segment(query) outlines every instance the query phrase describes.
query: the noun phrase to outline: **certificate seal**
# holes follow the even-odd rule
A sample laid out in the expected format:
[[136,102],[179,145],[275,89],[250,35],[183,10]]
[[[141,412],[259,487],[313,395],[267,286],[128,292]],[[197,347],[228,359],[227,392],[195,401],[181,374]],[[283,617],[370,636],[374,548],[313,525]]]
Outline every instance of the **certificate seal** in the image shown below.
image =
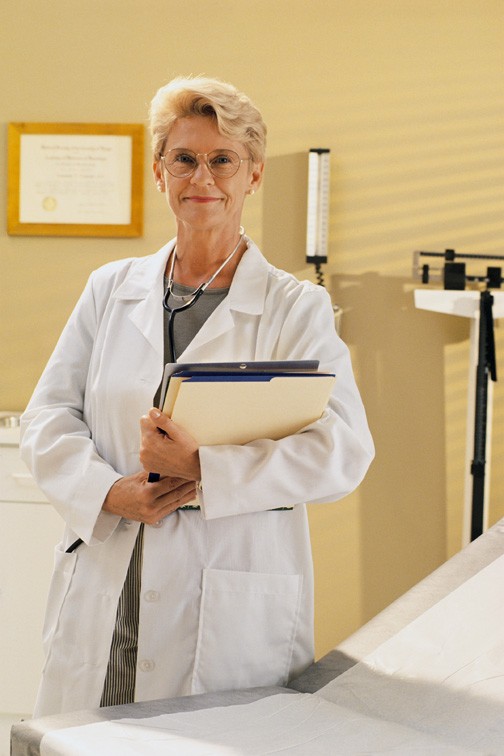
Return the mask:
[[42,202],[42,206],[45,211],[50,212],[56,210],[57,206],[57,202],[55,198],[50,196],[45,196]]

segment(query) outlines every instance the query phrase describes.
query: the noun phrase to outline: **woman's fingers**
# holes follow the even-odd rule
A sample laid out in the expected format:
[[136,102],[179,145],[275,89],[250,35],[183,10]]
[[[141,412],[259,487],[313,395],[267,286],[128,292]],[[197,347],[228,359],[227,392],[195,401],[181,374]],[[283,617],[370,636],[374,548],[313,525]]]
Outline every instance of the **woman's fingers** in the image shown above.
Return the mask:
[[140,461],[145,470],[158,473],[164,476],[174,476],[195,481],[200,480],[201,474],[199,459],[199,447],[194,438],[165,415],[156,409],[151,409],[148,415],[143,416],[140,421],[141,431]]
[[171,477],[164,478],[155,483],[148,483],[146,472],[120,478],[110,489],[103,505],[103,510],[130,519],[148,524],[153,524],[195,498],[196,488],[194,481]]

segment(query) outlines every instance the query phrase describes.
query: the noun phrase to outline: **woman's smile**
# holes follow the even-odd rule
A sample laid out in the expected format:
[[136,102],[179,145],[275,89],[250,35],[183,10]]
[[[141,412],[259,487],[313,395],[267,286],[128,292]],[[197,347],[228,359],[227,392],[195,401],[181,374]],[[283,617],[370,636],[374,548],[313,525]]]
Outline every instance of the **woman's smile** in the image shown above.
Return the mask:
[[222,198],[213,196],[201,195],[191,195],[183,198],[186,201],[193,201],[191,202],[206,204],[204,203],[220,202]]

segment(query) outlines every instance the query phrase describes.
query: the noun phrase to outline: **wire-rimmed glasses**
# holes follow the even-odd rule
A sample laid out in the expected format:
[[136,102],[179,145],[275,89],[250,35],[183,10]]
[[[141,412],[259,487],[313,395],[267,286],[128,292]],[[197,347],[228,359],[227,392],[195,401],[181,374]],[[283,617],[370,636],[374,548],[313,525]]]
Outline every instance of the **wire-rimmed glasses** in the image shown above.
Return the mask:
[[179,178],[184,178],[193,174],[197,168],[199,163],[198,158],[203,158],[206,166],[213,176],[219,178],[228,178],[235,175],[243,162],[247,162],[252,158],[241,158],[235,151],[226,149],[220,149],[214,150],[208,153],[195,153],[191,150],[180,148],[169,149],[164,155],[160,156],[168,172],[173,176]]

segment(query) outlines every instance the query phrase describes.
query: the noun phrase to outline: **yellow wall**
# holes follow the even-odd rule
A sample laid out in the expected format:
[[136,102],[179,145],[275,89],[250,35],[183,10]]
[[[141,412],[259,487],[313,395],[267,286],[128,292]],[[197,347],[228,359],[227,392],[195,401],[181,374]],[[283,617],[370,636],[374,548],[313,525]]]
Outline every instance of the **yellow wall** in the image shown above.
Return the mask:
[[[503,161],[504,63],[503,4],[499,0],[188,0],[3,0],[0,40],[4,63],[0,70],[1,158],[4,176],[8,121],[144,122],[148,103],[156,88],[178,73],[204,73],[230,80],[256,100],[269,126],[269,155],[272,161],[318,146],[332,148],[330,257],[325,276],[335,301],[344,308],[342,335],[350,346],[377,447],[377,458],[361,489],[341,503],[311,509],[317,585],[317,651],[321,655],[458,549],[461,543],[468,338],[468,322],[415,310],[412,302],[411,252],[422,249],[504,253]],[[175,230],[150,180],[149,153],[145,148],[145,236],[131,240],[12,237],[0,230],[0,285],[2,378],[0,409],[22,409],[90,270],[111,259],[154,252]],[[500,383],[495,388],[491,522],[504,515],[502,474],[504,400]],[[265,190],[249,200],[245,226],[275,263],[275,244],[263,225],[263,198],[272,196]],[[291,185],[274,197],[280,231],[292,217]],[[302,240],[288,266],[305,276]],[[6,206],[6,182],[0,183],[0,205]],[[503,336],[497,328],[497,355],[501,359]]]

